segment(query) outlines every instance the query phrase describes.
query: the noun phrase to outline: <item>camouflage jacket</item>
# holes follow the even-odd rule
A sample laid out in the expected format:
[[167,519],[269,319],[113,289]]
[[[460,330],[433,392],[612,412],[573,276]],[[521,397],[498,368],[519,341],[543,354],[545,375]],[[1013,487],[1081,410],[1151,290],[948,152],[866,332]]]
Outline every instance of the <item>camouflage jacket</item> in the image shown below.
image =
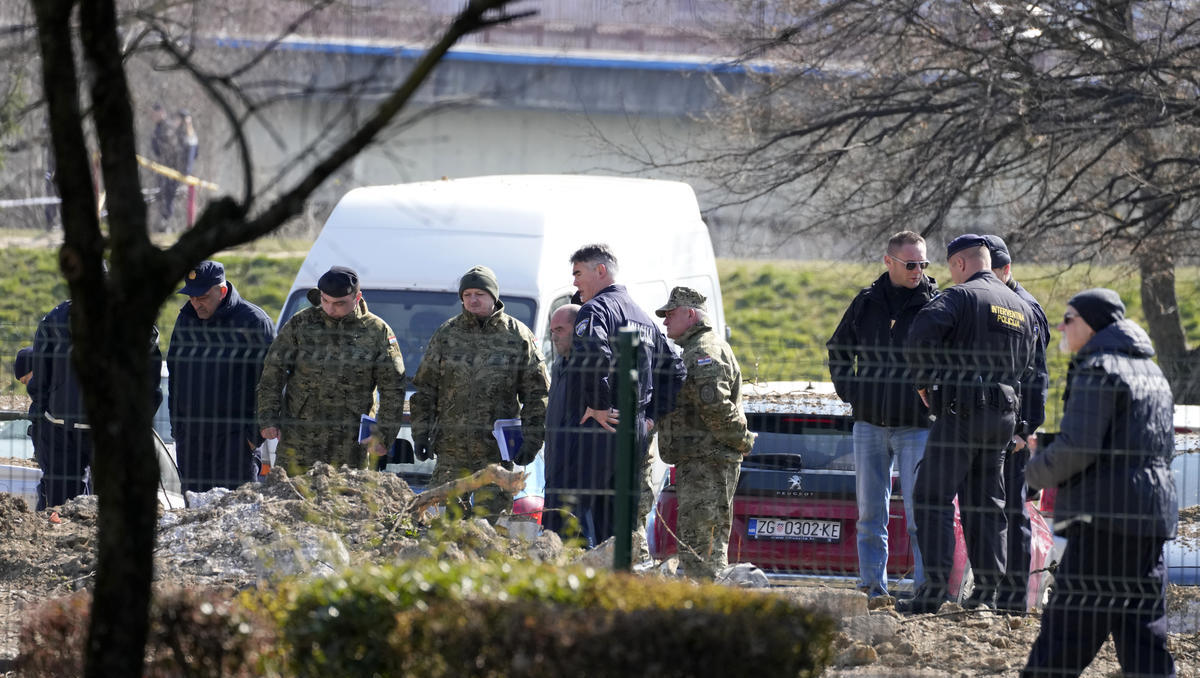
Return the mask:
[[465,310],[439,327],[432,336],[414,379],[415,392],[410,399],[413,440],[429,437],[435,454],[449,453],[458,457],[476,457],[499,460],[499,448],[491,433],[495,419],[521,417],[524,446],[541,447],[545,434],[548,379],[544,359],[532,333],[524,324],[503,312],[503,302],[497,302],[497,311],[482,321]]
[[705,459],[723,456],[721,452],[745,455],[750,452],[754,438],[748,431],[745,415],[742,408],[740,367],[728,344],[717,336],[707,321],[700,321],[684,333],[676,342],[683,350],[682,358],[687,374],[673,411],[658,423],[660,455],[664,462],[673,464],[686,459]]
[[[396,437],[402,420],[405,395],[405,377],[403,359],[395,336],[385,321],[369,312],[363,299],[351,313],[340,319],[331,319],[319,306],[319,293],[315,288],[307,294],[314,307],[301,310],[281,328],[267,355],[257,389],[257,410],[260,427],[281,427],[285,442],[289,423],[344,427],[357,433],[361,414],[374,414],[378,422],[376,431],[387,445]],[[379,409],[375,412],[374,392],[379,389]]]

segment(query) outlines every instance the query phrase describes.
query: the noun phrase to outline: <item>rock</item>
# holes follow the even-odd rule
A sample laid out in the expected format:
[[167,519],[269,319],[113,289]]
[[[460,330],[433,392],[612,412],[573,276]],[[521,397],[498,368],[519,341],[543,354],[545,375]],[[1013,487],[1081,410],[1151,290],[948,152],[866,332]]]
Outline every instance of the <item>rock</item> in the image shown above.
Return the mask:
[[229,489],[222,487],[217,487],[204,492],[185,491],[185,497],[187,501],[187,505],[189,509],[198,509],[203,508],[217,504],[220,500],[230,493]]
[[838,619],[868,614],[867,598],[864,594],[852,589],[825,587],[791,587],[786,589],[780,590],[780,594],[805,607],[825,612]]
[[553,531],[545,530],[536,538],[526,551],[527,556],[534,561],[552,563],[559,561],[563,554],[563,544],[559,535]]
[[611,537],[606,540],[594,548],[586,551],[574,561],[577,564],[598,569],[611,570],[613,562],[615,550],[615,538]]
[[874,646],[891,641],[896,638],[902,625],[899,620],[886,614],[873,614],[869,615],[851,617],[843,623],[843,628],[846,634],[854,640]]
[[765,573],[754,565],[746,563],[741,563],[727,567],[715,576],[715,583],[723,585],[744,588],[770,588],[770,583]]
[[541,527],[537,522],[532,520],[512,518],[506,515],[498,518],[495,525],[495,532],[506,534],[510,537],[519,539],[525,542],[534,542],[538,537],[541,531]]
[[663,561],[658,568],[658,574],[661,576],[674,578],[679,576],[679,562],[677,557],[670,557]]
[[896,603],[896,599],[889,595],[879,595],[881,596],[868,597],[868,610],[873,611],[888,608],[894,608]]
[[874,648],[868,645],[861,643],[854,643],[848,648],[839,653],[835,661],[836,664],[842,666],[861,666],[875,663],[878,659],[878,655]]

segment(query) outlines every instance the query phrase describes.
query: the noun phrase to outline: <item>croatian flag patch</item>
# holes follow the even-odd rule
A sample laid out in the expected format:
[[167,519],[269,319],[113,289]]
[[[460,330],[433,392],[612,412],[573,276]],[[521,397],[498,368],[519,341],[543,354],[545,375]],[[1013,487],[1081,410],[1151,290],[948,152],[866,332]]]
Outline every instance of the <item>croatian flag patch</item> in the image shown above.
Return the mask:
[[702,358],[697,359],[696,364],[699,366],[707,365],[713,363],[713,359],[707,356]]

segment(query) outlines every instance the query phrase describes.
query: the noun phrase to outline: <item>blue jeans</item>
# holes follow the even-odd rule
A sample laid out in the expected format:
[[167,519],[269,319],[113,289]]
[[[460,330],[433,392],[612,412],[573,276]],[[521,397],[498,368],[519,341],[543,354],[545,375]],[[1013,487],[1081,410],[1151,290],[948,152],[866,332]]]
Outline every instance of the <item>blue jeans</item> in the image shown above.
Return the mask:
[[907,530],[914,559],[914,589],[924,583],[924,568],[916,536],[916,524],[913,513],[913,492],[917,466],[923,456],[929,429],[917,427],[884,427],[857,420],[853,427],[853,433],[858,519],[856,524],[859,565],[859,587],[866,588],[871,596],[888,594],[886,568],[888,553],[888,538],[887,529],[892,486],[891,475],[895,461],[899,462],[900,483],[907,522]]

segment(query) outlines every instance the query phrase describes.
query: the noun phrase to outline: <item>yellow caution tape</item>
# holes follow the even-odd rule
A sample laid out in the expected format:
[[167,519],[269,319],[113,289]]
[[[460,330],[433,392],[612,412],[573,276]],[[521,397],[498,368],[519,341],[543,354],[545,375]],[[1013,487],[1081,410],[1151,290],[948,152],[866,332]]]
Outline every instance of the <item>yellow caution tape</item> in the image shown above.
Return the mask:
[[219,185],[196,177],[184,174],[175,169],[148,159],[140,155],[136,155],[138,162],[143,166],[157,173],[185,184],[219,192]]

